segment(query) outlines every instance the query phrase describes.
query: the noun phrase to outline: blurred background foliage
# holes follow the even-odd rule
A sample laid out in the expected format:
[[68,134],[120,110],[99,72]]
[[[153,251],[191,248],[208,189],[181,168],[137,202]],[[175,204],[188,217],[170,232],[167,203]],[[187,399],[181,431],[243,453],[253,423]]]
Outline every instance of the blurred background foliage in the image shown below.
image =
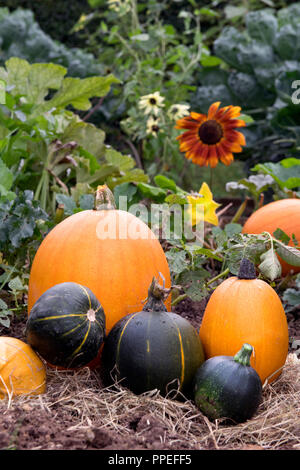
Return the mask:
[[[235,156],[235,162],[229,167],[219,164],[214,171],[214,192],[218,198],[226,196],[225,183],[249,175],[250,169],[260,162],[278,162],[283,158],[299,156],[299,131],[300,121],[298,107],[291,101],[293,81],[299,78],[300,49],[297,45],[300,25],[300,3],[288,0],[201,1],[189,0],[137,2],[136,10],[123,13],[113,11],[105,0],[75,0],[71,3],[57,0],[32,1],[28,0],[7,0],[0,14],[0,61],[2,65],[11,57],[19,57],[31,62],[51,62],[64,66],[68,76],[84,78],[88,76],[114,74],[119,80],[102,100],[94,99],[91,113],[75,110],[79,117],[97,126],[105,132],[105,142],[119,151],[132,156],[136,163],[151,179],[158,173],[163,173],[185,188],[198,190],[202,182],[209,179],[209,169],[192,165],[179,151],[171,121],[164,129],[165,135],[152,136],[145,134],[146,122],[138,112],[138,101],[141,96],[157,90],[165,97],[166,108],[177,102],[189,104],[191,110],[205,113],[212,102],[220,100],[222,106],[232,104],[241,106],[244,113],[254,118],[243,131],[246,135],[247,145],[243,152]],[[132,126],[127,126],[127,118],[131,119]]]

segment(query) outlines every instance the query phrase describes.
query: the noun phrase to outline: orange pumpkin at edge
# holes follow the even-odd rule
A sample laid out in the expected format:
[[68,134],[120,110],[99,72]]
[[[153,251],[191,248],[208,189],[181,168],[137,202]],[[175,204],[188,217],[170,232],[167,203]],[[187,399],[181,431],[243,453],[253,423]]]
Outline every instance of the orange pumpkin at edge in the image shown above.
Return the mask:
[[[116,209],[111,191],[104,185],[97,188],[95,209],[83,211],[70,216],[58,224],[50,231],[42,242],[37,251],[32,265],[29,282],[28,301],[28,315],[36,301],[46,290],[55,285],[66,281],[75,282],[89,287],[101,303],[105,312],[107,333],[118,320],[129,313],[140,310],[143,302],[147,298],[149,286],[153,278],[162,275],[167,289],[171,284],[169,268],[166,257],[159,241],[147,225],[131,213]],[[170,311],[170,297],[166,302],[166,306]]]
[[[280,298],[272,287],[264,281],[256,278],[254,267],[251,262],[251,276],[244,275],[245,269],[241,267],[239,275],[230,277],[221,283],[214,291],[209,300],[204,313],[199,333],[204,350],[206,359],[218,355],[234,356],[235,352],[245,343],[251,344],[254,349],[254,353],[251,358],[251,365],[257,372],[263,384],[267,378],[269,383],[273,382],[280,374],[287,358],[289,341],[289,337],[287,319]],[[244,260],[245,265],[250,261]]]
[[6,336],[0,336],[0,368],[1,372],[0,389],[0,399],[22,395],[29,396],[43,394],[46,392],[46,369],[43,362],[30,346],[30,345],[17,338]]
[[[245,223],[242,230],[243,233],[252,234],[258,234],[264,232],[268,232],[272,235],[278,227],[285,232],[291,239],[289,243],[290,246],[295,246],[292,240],[292,235],[294,234],[300,245],[300,199],[291,198],[289,199],[283,199],[272,202],[263,206],[252,213]],[[287,263],[279,257],[282,268],[282,274],[286,275],[292,270],[296,273],[300,273],[300,267],[292,266]]]

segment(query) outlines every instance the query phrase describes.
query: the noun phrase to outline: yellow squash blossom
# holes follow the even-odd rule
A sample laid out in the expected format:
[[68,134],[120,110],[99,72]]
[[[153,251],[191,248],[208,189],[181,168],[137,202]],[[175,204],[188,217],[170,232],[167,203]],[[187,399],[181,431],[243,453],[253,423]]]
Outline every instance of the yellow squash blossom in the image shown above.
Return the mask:
[[215,211],[221,205],[213,201],[213,196],[211,191],[208,185],[204,182],[201,187],[199,191],[199,195],[193,196],[186,196],[189,203],[189,207],[187,211],[191,219],[192,226],[194,226],[202,220],[203,220],[214,225],[218,225],[218,217]]

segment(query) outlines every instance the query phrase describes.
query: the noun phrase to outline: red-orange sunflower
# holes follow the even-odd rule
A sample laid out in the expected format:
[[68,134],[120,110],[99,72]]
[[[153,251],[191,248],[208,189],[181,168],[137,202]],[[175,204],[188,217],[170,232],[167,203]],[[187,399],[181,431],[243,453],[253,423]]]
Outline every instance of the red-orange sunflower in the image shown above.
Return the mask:
[[226,165],[230,165],[234,159],[233,154],[243,151],[241,146],[246,145],[244,134],[235,130],[235,128],[246,126],[242,119],[237,119],[240,115],[241,108],[238,106],[228,106],[219,108],[221,102],[215,102],[210,107],[207,114],[201,114],[193,112],[186,116],[176,122],[175,129],[187,129],[187,131],[177,137],[180,143],[180,151],[184,152],[186,158],[201,166],[211,166],[213,169],[220,161]]

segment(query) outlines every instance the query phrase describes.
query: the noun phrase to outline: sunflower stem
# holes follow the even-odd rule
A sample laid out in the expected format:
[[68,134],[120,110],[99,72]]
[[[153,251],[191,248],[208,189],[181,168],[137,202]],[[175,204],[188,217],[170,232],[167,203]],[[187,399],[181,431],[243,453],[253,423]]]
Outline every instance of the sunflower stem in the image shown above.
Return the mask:
[[213,180],[213,169],[214,168],[210,167],[210,189],[212,192]]

